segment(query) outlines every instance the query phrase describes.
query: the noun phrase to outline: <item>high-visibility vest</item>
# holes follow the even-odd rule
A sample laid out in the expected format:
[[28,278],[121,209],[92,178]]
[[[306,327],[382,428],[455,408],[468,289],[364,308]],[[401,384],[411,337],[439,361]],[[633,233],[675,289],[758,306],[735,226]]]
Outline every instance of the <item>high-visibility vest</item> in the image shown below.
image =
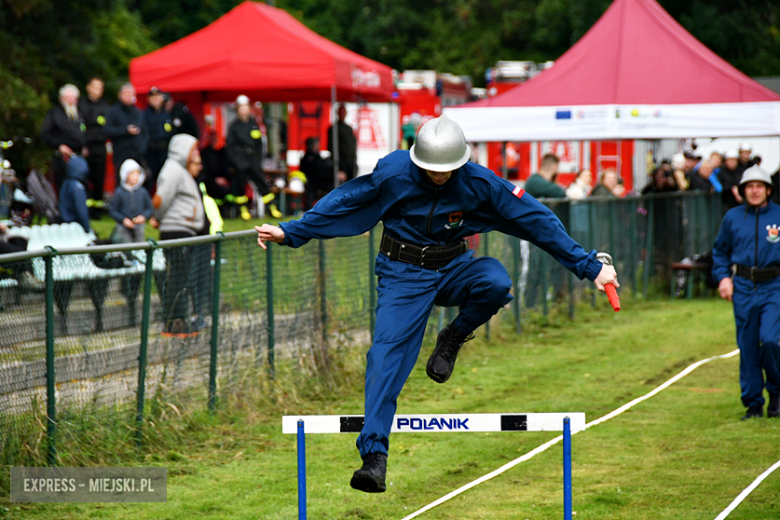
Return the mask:
[[215,234],[222,231],[224,223],[217,204],[215,200],[207,194],[205,183],[202,182],[198,185],[203,196],[203,204],[206,215],[210,222],[209,234]]

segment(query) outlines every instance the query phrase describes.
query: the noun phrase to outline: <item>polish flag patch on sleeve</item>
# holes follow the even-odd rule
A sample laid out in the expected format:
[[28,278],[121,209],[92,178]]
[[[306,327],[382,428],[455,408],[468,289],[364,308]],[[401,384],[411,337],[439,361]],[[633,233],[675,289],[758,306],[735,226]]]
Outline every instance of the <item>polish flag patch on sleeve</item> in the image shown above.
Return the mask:
[[517,187],[516,186],[512,192],[513,196],[514,194],[517,198],[521,199],[525,193],[525,192],[526,191],[518,186]]

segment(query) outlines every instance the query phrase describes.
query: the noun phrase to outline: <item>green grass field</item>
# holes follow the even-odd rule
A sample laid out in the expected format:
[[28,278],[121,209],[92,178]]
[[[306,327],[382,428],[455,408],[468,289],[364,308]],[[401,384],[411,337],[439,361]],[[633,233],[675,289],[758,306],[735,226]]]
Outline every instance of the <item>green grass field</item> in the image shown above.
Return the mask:
[[[615,315],[604,303],[596,310],[579,306],[576,322],[554,313],[544,327],[527,318],[522,336],[516,336],[509,326],[492,327],[490,343],[479,337],[464,348],[451,381],[440,386],[426,377],[424,363],[432,348],[431,338],[424,344],[420,360],[400,397],[399,413],[518,412],[585,411],[589,422],[650,391],[693,362],[736,349],[730,303],[717,300],[686,301],[624,302],[624,311]],[[573,437],[573,488],[575,519],[712,520],[761,473],[780,458],[780,418],[741,422],[737,357],[706,364],[665,391],[616,418]],[[215,418],[194,410],[170,425],[170,441],[151,442],[141,460],[124,460],[124,464],[168,467],[168,503],[151,504],[2,504],[0,518],[63,519],[171,519],[188,518],[278,520],[297,518],[295,437],[281,435],[281,415],[288,413],[362,413],[362,369],[364,349],[339,353],[339,373],[324,379],[294,366],[280,367],[274,385],[259,374],[256,381],[227,392]],[[360,462],[352,434],[307,436],[309,519],[399,519],[554,438],[556,433],[477,433],[473,434],[404,434],[391,437],[387,493],[372,496],[352,490],[347,483]],[[562,517],[562,453],[560,444],[419,517],[423,519],[557,519]],[[780,518],[780,474],[774,473],[728,517],[734,520],[768,520]],[[117,460],[109,453],[93,455],[92,465],[115,465]]]

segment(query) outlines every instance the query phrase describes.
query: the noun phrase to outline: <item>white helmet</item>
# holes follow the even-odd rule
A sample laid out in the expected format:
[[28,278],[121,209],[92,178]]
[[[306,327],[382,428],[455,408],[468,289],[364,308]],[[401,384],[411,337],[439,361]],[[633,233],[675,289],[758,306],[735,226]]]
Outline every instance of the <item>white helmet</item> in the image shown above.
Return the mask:
[[727,149],[724,155],[724,159],[737,159],[739,158],[739,154],[737,150],[733,149]]
[[411,160],[420,168],[436,172],[447,172],[460,168],[470,159],[471,152],[461,128],[444,114],[440,117],[429,121],[420,129],[414,145],[410,149]]
[[239,95],[236,100],[236,105],[239,106],[244,105],[248,105],[251,103],[250,102],[249,98],[245,95]]
[[758,181],[766,183],[770,187],[772,187],[771,175],[758,166],[753,166],[745,170],[739,183],[740,187],[750,182],[754,181]]
[[753,149],[752,144],[748,141],[744,141],[740,144],[739,151],[752,151]]

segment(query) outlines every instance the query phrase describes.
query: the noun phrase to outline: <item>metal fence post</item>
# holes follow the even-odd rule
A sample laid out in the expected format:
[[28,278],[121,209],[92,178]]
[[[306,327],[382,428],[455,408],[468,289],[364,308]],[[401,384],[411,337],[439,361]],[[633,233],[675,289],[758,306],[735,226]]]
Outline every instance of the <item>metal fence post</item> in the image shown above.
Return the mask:
[[48,449],[47,458],[49,466],[56,466],[56,404],[55,389],[56,391],[54,336],[54,302],[53,279],[53,257],[56,252],[54,248],[48,247],[49,255],[45,257],[46,325],[46,370],[47,392],[47,427]]
[[319,265],[320,305],[320,312],[322,328],[322,339],[323,343],[327,343],[327,327],[328,323],[327,302],[327,289],[326,266],[326,257],[325,244],[324,240],[319,240]]
[[268,340],[268,353],[269,375],[272,380],[275,376],[275,331],[273,283],[273,244],[268,243],[266,251],[266,264],[267,310],[268,330],[267,328]]
[[643,273],[643,296],[646,301],[647,300],[650,271],[654,265],[653,258],[653,245],[654,239],[653,235],[654,231],[654,200],[652,197],[649,201],[649,209],[647,215],[648,220],[646,228],[647,229],[645,259]]
[[136,421],[136,445],[141,448],[143,437],[143,423],[145,396],[145,381],[147,362],[148,340],[148,336],[150,317],[151,285],[153,270],[153,258],[157,244],[155,241],[150,239],[149,241],[151,248],[147,251],[145,271],[142,316],[141,335],[139,352]]
[[215,250],[212,298],[212,324],[210,366],[209,373],[209,397],[208,404],[209,412],[213,414],[216,409],[216,396],[218,353],[219,331],[219,306],[222,241],[224,238],[224,233],[218,231],[219,240],[215,242]]
[[373,342],[375,324],[376,300],[376,283],[374,269],[375,271],[375,258],[376,254],[374,249],[375,231],[373,227],[369,233],[369,249],[368,268],[369,290],[369,303],[370,307],[369,312],[369,320],[370,334]]
[[521,247],[519,238],[512,238],[513,258],[513,271],[514,293],[513,309],[514,313],[516,334],[521,334],[521,310],[520,277],[520,269],[521,255],[520,253]]

